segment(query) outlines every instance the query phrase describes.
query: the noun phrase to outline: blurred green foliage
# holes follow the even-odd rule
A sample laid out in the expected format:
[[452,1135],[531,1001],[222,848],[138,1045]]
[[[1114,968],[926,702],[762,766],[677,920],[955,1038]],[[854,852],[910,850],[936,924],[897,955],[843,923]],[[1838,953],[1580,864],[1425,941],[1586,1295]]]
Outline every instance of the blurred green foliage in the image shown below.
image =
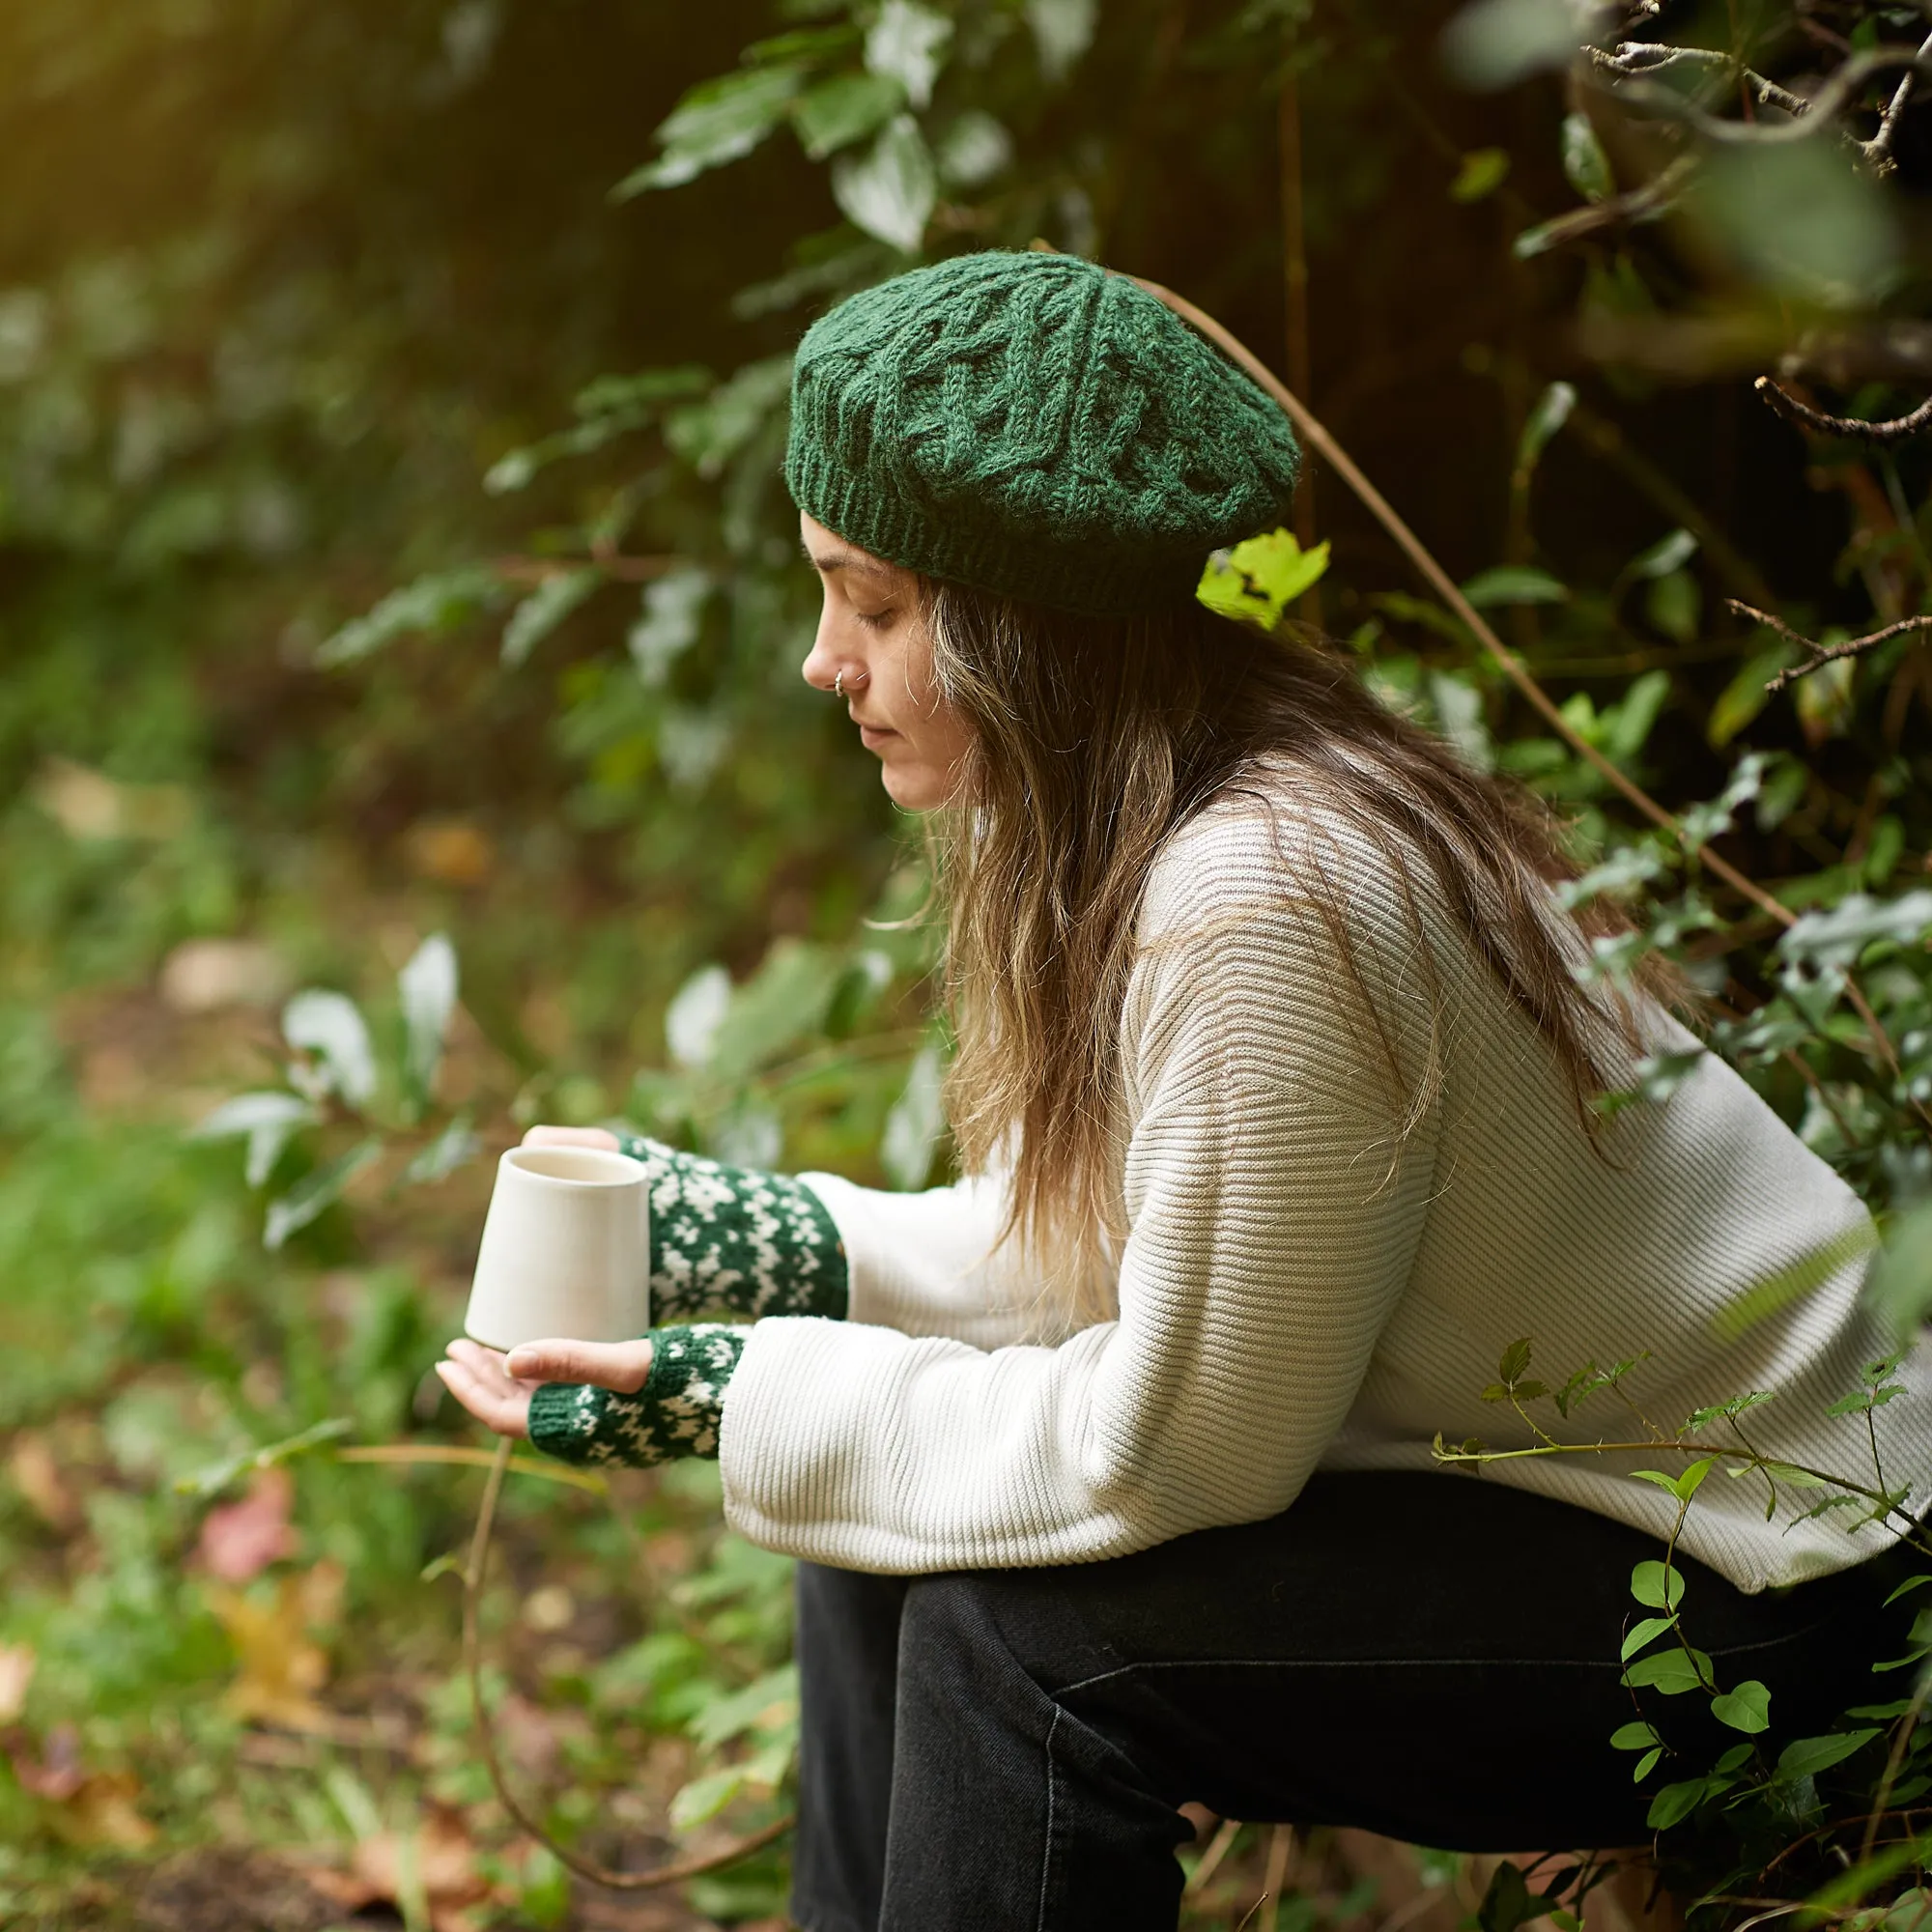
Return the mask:
[[[739,0],[708,10],[520,0],[28,2],[0,18],[0,131],[20,185],[0,209],[0,1255],[9,1293],[0,1367],[0,1916],[38,1925],[161,1922],[198,1847],[306,1845],[417,1925],[461,1908],[505,1923],[564,1924],[576,1908],[554,1863],[509,1838],[469,1743],[448,1582],[421,1578],[460,1544],[478,1478],[458,1466],[345,1461],[340,1446],[473,1447],[425,1371],[457,1318],[492,1152],[532,1121],[623,1118],[720,1153],[912,1187],[944,1166],[920,853],[837,712],[798,681],[815,601],[777,470],[790,343],[824,303],[926,255],[1041,240],[1167,282],[1310,384],[1320,412],[1561,703],[1566,724],[1804,918],[1781,937],[1548,731],[1332,475],[1317,474],[1298,540],[1222,573],[1226,595],[1321,619],[1382,695],[1561,807],[1593,883],[1637,920],[1601,970],[1659,947],[1712,999],[1715,1042],[1888,1219],[1931,1194],[1932,652],[1913,634],[1767,693],[1798,649],[1725,603],[1736,597],[1829,645],[1929,609],[1925,448],[1800,433],[1749,393],[1768,367],[1867,417],[1910,407],[1932,379],[1894,326],[1923,306],[1924,111],[1901,119],[1890,174],[1816,139],[1766,160],[1684,118],[1725,112],[1734,70],[1555,84],[1576,48],[1567,8],[1425,5],[1279,0]],[[786,1674],[786,1566],[719,1532],[711,1469],[624,1479],[612,1499],[516,1477],[485,1634],[513,1760],[555,1830],[608,1858],[754,1825],[781,1808],[796,1702]],[[1752,13],[1737,54],[1787,77],[1917,30],[1916,16],[1846,1]],[[781,1855],[692,1887],[695,1914],[752,1920],[781,1909]],[[1902,1215],[1879,1286],[1906,1321],[1929,1300],[1923,1209]],[[1243,1833],[1193,1921],[1235,1924],[1259,1889],[1263,1839]],[[1284,1917],[1350,1918],[1367,1894],[1310,1884]],[[347,1431],[270,1471],[250,1453],[338,1421]],[[1312,325],[1284,298],[1293,235],[1306,236]],[[1686,8],[1668,37],[1716,49],[1734,26]]]

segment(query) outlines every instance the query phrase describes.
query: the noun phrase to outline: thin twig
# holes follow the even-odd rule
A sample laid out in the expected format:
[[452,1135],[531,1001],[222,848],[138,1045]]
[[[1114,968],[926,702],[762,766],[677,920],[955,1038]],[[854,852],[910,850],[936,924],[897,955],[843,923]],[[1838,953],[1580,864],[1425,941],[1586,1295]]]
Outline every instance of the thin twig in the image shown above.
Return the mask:
[[495,1793],[512,1819],[575,1875],[610,1889],[641,1890],[674,1884],[731,1863],[776,1840],[793,1826],[790,1813],[713,1854],[673,1861],[643,1872],[619,1872],[560,1845],[527,1810],[506,1785],[483,1695],[479,1618],[482,1589],[502,1480],[510,1463],[511,1437],[499,1437],[480,1503],[464,1577],[463,1647],[476,1738]]
[[[1689,838],[1677,819],[1577,731],[1514,651],[1506,647],[1440,564],[1313,412],[1248,347],[1212,317],[1160,284],[1145,278],[1129,277],[1222,350],[1279,404],[1310,445],[1323,457],[1395,540],[1419,573],[1563,741],[1650,820],[1681,842],[1704,867],[1786,928],[1797,923],[1799,916],[1706,844]],[[1869,1034],[1875,1052],[1896,1080],[1904,1077],[1896,1050],[1862,992],[1848,975],[1844,993]],[[1931,1127],[1932,1108],[1916,1098],[1908,1104]]]
[[1901,620],[1863,637],[1828,646],[1802,636],[1778,617],[1736,599],[1725,599],[1726,605],[1736,613],[1759,623],[1809,654],[1809,661],[1781,670],[1764,686],[1767,694],[1777,695],[1800,679],[1836,661],[1859,655],[1906,633],[1932,628],[1932,614],[1924,614]]
[[1887,1805],[1909,1745],[1932,1693],[1932,1670],[1921,1666],[1917,1687],[1908,1708],[1899,1719],[1884,1774],[1874,1795],[1872,1809],[1867,1817],[1857,1862],[1862,1864],[1872,1854],[1880,1822],[1886,1814]]
[[504,555],[494,559],[491,568],[505,582],[538,584],[580,570],[596,569],[613,581],[631,582],[646,582],[665,575],[682,561],[675,555],[633,556],[600,549],[585,556],[553,558],[524,555]]
[[[1917,72],[1908,72],[1899,82],[1873,137],[1861,145],[1865,159],[1881,171],[1889,173],[1895,165],[1890,151],[1896,128],[1913,92]],[[1918,50],[1920,60],[1932,55],[1932,35],[1929,35]]]
[[[1618,99],[1670,120],[1689,125],[1714,143],[1734,146],[1785,144],[1814,137],[1843,110],[1854,105],[1864,85],[1878,72],[1902,68],[1915,76],[1932,79],[1932,57],[1916,48],[1897,46],[1868,50],[1845,62],[1809,100],[1806,112],[1780,123],[1740,123],[1708,113],[1671,88],[1638,76],[1623,78],[1612,88]],[[1861,155],[1867,151],[1867,143],[1856,143]]]
[[1155,296],[1231,356],[1286,411],[1307,441],[1345,481],[1382,525],[1430,585],[1562,740],[1655,825],[1673,835],[1714,873],[1783,925],[1796,923],[1797,915],[1708,846],[1689,839],[1676,818],[1577,731],[1515,653],[1506,646],[1426,547],[1307,407],[1247,347],[1210,316],[1157,283],[1135,277],[1137,284]]
[[1932,397],[1903,416],[1878,421],[1831,414],[1806,404],[1769,377],[1758,377],[1752,387],[1779,414],[1818,433],[1861,440],[1881,446],[1903,440],[1932,426]]
[[1681,64],[1699,65],[1721,68],[1741,78],[1756,92],[1759,102],[1776,107],[1796,117],[1811,110],[1811,101],[1775,83],[1719,49],[1628,42],[1619,43],[1614,56],[1593,47],[1588,50],[1597,67],[1628,76],[1657,73]]
[[1264,1883],[1265,1905],[1259,1921],[1260,1932],[1277,1932],[1281,1900],[1288,1880],[1295,1840],[1293,1826],[1275,1825],[1271,1837]]
[[1191,1873],[1183,1889],[1183,1896],[1195,1895],[1204,1889],[1227,1856],[1243,1826],[1242,1821],[1231,1818],[1222,1822],[1204,1855]]
[[[443,1444],[386,1444],[354,1446],[337,1450],[334,1457],[341,1462],[393,1464],[462,1464],[490,1467],[495,1460],[493,1453],[479,1448]],[[558,1463],[539,1463],[535,1459],[512,1456],[508,1465],[511,1472],[574,1487],[600,1495],[608,1494],[609,1486],[602,1477]]]

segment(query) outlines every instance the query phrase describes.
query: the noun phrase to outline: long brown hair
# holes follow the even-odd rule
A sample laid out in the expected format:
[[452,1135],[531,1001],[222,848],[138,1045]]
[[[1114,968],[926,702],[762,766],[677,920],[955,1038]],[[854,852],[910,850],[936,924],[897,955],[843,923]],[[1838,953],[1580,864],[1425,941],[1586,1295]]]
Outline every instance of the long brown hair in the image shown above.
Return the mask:
[[[1373,842],[1416,900],[1416,852],[1468,942],[1544,1037],[1590,1132],[1591,1101],[1640,1044],[1637,1015],[1624,998],[1579,985],[1549,903],[1548,885],[1577,876],[1548,815],[1524,794],[1465,765],[1444,742],[1377,702],[1342,652],[1309,636],[1264,633],[1194,606],[1111,620],[1060,613],[947,583],[927,582],[922,597],[937,689],[971,726],[973,741],[955,795],[934,825],[936,869],[947,924],[945,990],[957,1046],[947,1083],[948,1115],[967,1172],[1002,1165],[1011,1178],[1008,1236],[1023,1241],[1055,1299],[1091,1318],[1106,1312],[1094,1260],[1120,1232],[1120,1022],[1149,871],[1168,838],[1211,801],[1245,784],[1265,797],[1265,768],[1292,771],[1295,792]],[[1417,1119],[1440,1077],[1435,1047],[1425,1067],[1404,1066],[1369,1000],[1364,1005],[1408,1124]],[[1363,993],[1338,916],[1331,920],[1344,971]]]

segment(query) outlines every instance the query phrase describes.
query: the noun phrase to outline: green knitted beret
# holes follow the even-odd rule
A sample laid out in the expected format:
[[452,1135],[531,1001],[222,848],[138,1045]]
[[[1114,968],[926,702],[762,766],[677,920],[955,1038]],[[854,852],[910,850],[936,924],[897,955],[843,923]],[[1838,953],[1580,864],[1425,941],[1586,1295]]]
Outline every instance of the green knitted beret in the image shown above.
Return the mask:
[[1286,416],[1264,393],[1152,295],[1083,259],[1039,251],[960,255],[858,293],[815,323],[802,340],[793,374],[786,480],[798,507],[850,543],[906,568],[1015,598],[1092,614],[1122,614],[1189,598],[1209,553],[1286,520],[1298,470],[1298,447]]

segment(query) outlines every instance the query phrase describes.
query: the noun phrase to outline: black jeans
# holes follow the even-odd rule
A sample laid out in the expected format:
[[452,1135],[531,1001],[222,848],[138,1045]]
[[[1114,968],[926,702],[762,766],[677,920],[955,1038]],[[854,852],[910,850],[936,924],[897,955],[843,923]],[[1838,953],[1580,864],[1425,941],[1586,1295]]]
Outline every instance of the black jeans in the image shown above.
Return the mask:
[[[792,1916],[812,1932],[1171,1932],[1179,1917],[1185,1800],[1241,1819],[1357,1826],[1434,1847],[1480,1851],[1607,1847],[1643,1841],[1648,1796],[1607,1736],[1638,1713],[1618,1662],[1634,1564],[1662,1554],[1656,1538],[1582,1510],[1456,1474],[1319,1474],[1289,1511],[1264,1522],[1195,1533],[1124,1559],[1053,1569],[884,1577],[802,1564],[797,1577],[804,1731]],[[1772,1690],[1773,1741],[1816,1732],[1871,1690],[1866,1667],[1884,1638],[1878,1605],[1902,1567],[1886,1558],[1785,1591],[1747,1597],[1698,1562],[1682,1557],[1686,1634],[1711,1655],[1721,1686],[1755,1677]],[[1644,1709],[1694,1776],[1729,1743],[1700,1694],[1645,1694]]]

